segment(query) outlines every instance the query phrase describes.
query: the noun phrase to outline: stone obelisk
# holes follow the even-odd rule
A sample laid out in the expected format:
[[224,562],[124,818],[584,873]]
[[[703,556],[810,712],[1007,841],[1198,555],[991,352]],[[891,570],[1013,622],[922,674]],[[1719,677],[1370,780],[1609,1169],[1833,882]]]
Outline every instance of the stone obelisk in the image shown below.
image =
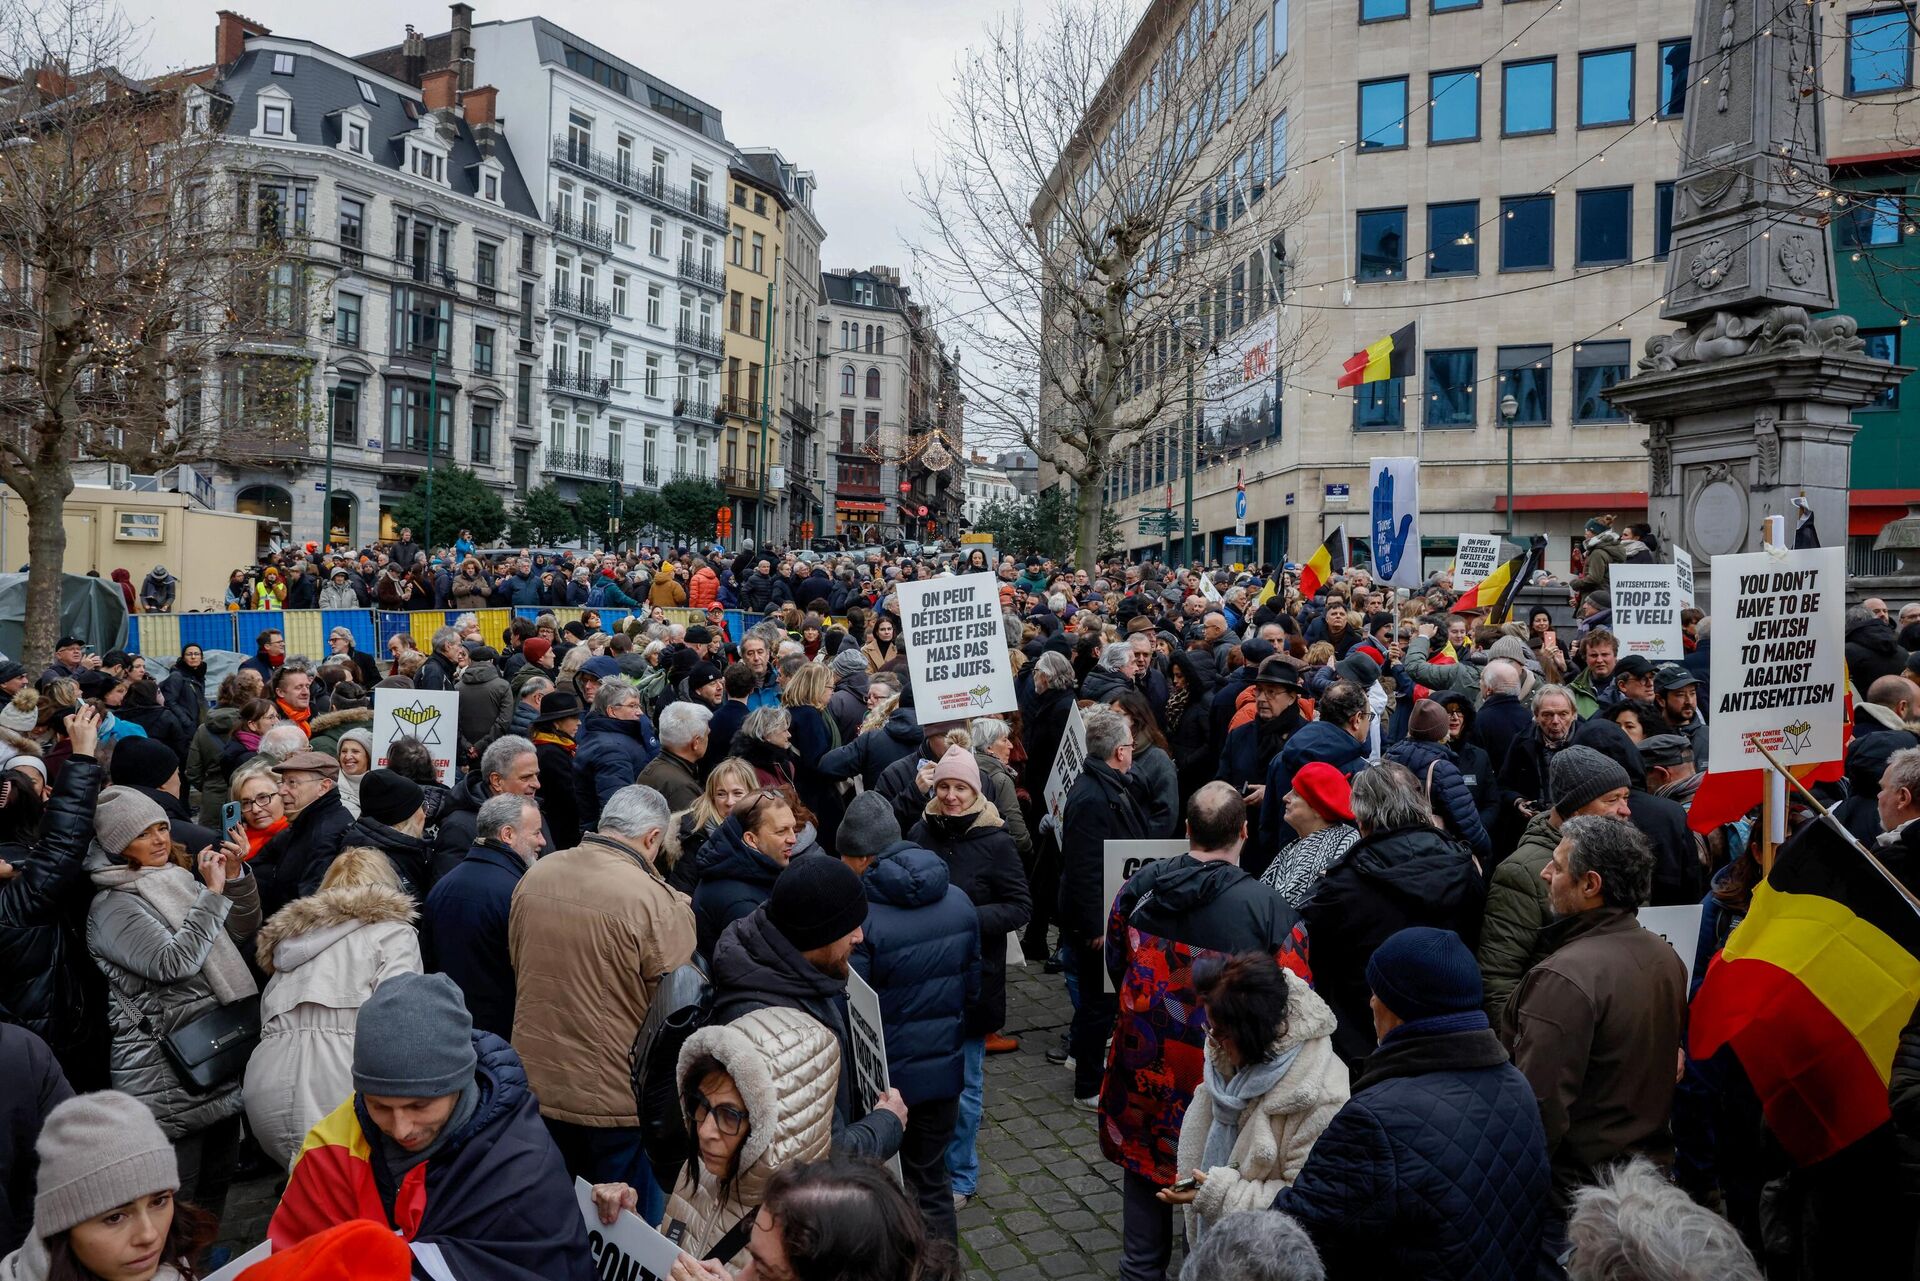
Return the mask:
[[1682,158],[1674,192],[1672,244],[1662,316],[1685,327],[1650,339],[1637,373],[1605,394],[1649,430],[1649,521],[1663,540],[1677,542],[1694,555],[1704,587],[1711,556],[1760,549],[1763,517],[1784,514],[1791,537],[1801,518],[1794,501],[1803,494],[1823,544],[1845,540],[1853,411],[1910,371],[1865,356],[1852,317],[1811,315],[1836,305],[1834,263],[1827,223],[1836,206],[1827,171],[1819,76],[1820,5],[1756,0],[1697,0]]

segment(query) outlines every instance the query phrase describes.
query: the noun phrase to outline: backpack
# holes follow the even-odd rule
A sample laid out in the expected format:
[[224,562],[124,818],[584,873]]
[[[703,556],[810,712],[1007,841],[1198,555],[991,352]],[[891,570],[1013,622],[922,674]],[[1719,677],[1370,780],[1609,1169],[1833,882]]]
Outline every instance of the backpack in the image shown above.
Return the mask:
[[697,957],[668,973],[659,983],[629,1055],[630,1081],[643,1142],[657,1184],[671,1191],[693,1149],[679,1097],[677,1066],[680,1051],[690,1036],[711,1021],[715,990]]
[[589,592],[585,603],[586,607],[597,608],[606,606],[606,584],[602,582],[595,585]]

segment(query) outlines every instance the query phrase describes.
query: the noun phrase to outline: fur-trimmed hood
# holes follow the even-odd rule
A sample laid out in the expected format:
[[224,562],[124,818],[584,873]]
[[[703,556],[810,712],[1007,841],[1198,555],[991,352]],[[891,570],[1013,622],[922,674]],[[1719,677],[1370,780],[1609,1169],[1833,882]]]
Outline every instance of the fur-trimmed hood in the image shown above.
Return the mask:
[[373,715],[371,709],[359,708],[353,708],[328,712],[312,718],[309,725],[309,737],[321,734],[341,726],[353,727],[359,725],[371,726]]
[[288,904],[262,925],[256,940],[256,958],[267,974],[294,970],[344,938],[365,927],[385,923],[413,924],[417,914],[412,899],[402,890],[376,885],[356,885],[326,889]]
[[4,749],[11,755],[40,757],[44,754],[40,744],[24,735],[12,730],[0,727],[0,749]]

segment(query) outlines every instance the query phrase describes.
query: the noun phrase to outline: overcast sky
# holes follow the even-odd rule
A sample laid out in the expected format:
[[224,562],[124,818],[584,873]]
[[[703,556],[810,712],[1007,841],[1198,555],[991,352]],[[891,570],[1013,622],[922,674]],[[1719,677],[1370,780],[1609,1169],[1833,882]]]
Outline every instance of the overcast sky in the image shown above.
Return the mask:
[[[888,264],[914,275],[904,247],[918,221],[904,194],[913,184],[915,159],[927,156],[930,121],[939,116],[955,59],[999,6],[994,0],[915,0],[908,6],[876,0],[710,0],[673,4],[650,0],[558,0],[502,6],[476,0],[475,23],[542,15],[721,109],[726,136],[737,146],[772,146],[819,178],[815,209],[827,231],[822,265],[833,268]],[[288,37],[311,39],[348,55],[399,43],[407,21],[429,34],[447,29],[446,4],[359,0],[232,0],[235,10]],[[212,61],[216,7],[175,0],[123,0],[130,17],[143,24],[146,71]]]

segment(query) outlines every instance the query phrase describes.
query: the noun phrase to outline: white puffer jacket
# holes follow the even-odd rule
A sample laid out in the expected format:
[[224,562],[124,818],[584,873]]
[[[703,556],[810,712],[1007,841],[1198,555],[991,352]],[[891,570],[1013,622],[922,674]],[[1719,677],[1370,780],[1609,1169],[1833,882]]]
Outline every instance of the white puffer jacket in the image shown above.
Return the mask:
[[[1349,1099],[1349,1072],[1333,1051],[1330,1039],[1337,1019],[1325,1002],[1294,974],[1283,970],[1289,993],[1286,1033],[1273,1045],[1274,1056],[1298,1043],[1301,1051],[1285,1075],[1259,1101],[1242,1112],[1242,1124],[1231,1153],[1232,1166],[1207,1169],[1207,1178],[1186,1213],[1202,1215],[1210,1224],[1235,1211],[1267,1208],[1281,1189],[1290,1186],[1297,1177],[1316,1139]],[[1180,1175],[1199,1167],[1214,1112],[1211,1095],[1203,1084],[1196,1092],[1183,1118],[1177,1150]],[[1205,1050],[1217,1069],[1232,1075],[1220,1057],[1216,1040],[1209,1034]]]
[[[769,1008],[750,1012],[730,1024],[700,1029],[687,1039],[678,1059],[678,1078],[684,1094],[689,1067],[706,1054],[722,1063],[745,1102],[751,1126],[738,1154],[738,1176],[724,1197],[717,1181],[693,1156],[668,1201],[661,1231],[696,1258],[702,1258],[762,1202],[768,1183],[782,1167],[824,1158],[831,1144],[833,1110],[841,1068],[838,1045],[832,1033],[810,1016],[789,1008]],[[749,1257],[743,1246],[730,1260],[720,1260],[732,1271],[745,1267]]]
[[296,1158],[308,1132],[353,1093],[351,1065],[358,1008],[393,973],[423,971],[411,897],[403,891],[372,883],[329,888],[287,904],[259,930],[256,956],[269,977],[261,997],[262,1038],[249,1060],[242,1089],[250,1126],[268,1156],[285,1168]]

